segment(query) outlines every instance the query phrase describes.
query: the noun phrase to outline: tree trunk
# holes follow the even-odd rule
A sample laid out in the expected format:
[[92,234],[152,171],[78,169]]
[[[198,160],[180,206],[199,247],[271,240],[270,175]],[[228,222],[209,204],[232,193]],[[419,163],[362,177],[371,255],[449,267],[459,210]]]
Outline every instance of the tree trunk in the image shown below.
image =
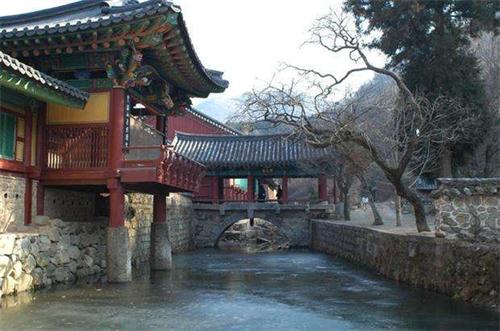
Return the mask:
[[374,219],[373,225],[382,225],[384,224],[379,212],[375,204],[375,198],[373,194],[372,187],[369,186],[368,183],[365,178],[364,175],[358,175],[358,179],[360,180],[362,186],[367,193],[368,195],[369,204],[373,215]]
[[345,189],[347,190],[343,191],[343,196],[344,202],[343,200],[344,206],[344,212],[343,210],[344,216],[344,220],[349,221],[351,220],[350,213],[350,200],[348,195],[349,193],[349,189]]
[[424,205],[422,201],[416,192],[406,186],[400,181],[394,183],[398,195],[407,200],[411,203],[414,209],[415,218],[416,222],[417,232],[430,231],[426,218]]
[[445,146],[441,155],[440,170],[440,177],[445,178],[451,178],[452,176],[452,152],[449,148],[448,146]]
[[400,196],[396,194],[395,199],[395,204],[396,222],[396,226],[399,227],[402,225],[401,222],[401,198]]

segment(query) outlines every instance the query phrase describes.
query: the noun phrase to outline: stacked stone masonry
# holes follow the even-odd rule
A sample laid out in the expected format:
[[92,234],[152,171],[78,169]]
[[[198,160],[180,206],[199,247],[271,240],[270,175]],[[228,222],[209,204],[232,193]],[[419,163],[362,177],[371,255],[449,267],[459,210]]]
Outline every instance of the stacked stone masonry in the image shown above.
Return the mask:
[[150,257],[151,233],[151,224],[153,220],[153,196],[151,195],[135,193],[126,194],[126,214],[125,225],[128,229],[129,240],[130,248],[132,252],[132,264],[133,268],[138,268],[148,262]]
[[167,200],[167,218],[169,237],[170,242],[173,254],[188,251],[194,249],[193,234],[193,225],[194,213],[192,201],[190,197],[186,195],[176,193],[174,194],[170,194]]
[[342,257],[369,267],[374,270],[391,279],[404,282],[414,286],[431,289],[458,299],[499,311],[500,261],[500,246],[491,244],[477,243],[420,235],[406,235],[394,234],[356,226],[337,224],[331,221],[313,220],[312,225],[312,245],[315,250]]
[[58,219],[38,218],[46,225],[38,226],[34,225],[29,228],[30,232],[20,233],[10,233],[0,234],[0,295],[6,295],[49,286],[53,284],[71,282],[92,275],[100,275],[104,273],[106,268],[105,226],[93,223],[64,222]]
[[500,243],[500,178],[494,178],[476,179],[472,178],[470,179],[439,179],[439,188],[431,194],[433,195],[436,212],[436,228],[438,235],[442,235],[450,238],[458,238],[463,240],[496,243]]

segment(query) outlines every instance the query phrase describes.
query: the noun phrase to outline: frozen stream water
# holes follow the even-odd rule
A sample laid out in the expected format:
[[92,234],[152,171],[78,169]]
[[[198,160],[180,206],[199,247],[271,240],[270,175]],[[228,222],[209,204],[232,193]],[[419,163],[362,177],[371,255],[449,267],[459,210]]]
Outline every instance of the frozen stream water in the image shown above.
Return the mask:
[[498,329],[500,321],[497,314],[454,301],[449,298],[426,291],[412,289],[382,278],[352,264],[326,255],[305,250],[247,255],[216,250],[203,250],[174,256],[175,269],[170,272],[155,272],[150,277],[127,284],[113,285],[96,283],[90,284],[81,284],[64,289],[41,291],[20,296],[0,311],[0,330],[31,329],[134,330],[168,329],[177,330],[284,330],[395,329]]

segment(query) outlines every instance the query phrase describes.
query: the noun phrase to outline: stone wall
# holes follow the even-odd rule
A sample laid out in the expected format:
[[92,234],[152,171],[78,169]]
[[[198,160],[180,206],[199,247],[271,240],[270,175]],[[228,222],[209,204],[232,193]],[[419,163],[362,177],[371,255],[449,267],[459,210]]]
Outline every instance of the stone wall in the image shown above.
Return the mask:
[[0,234],[0,295],[5,295],[43,287],[58,283],[72,282],[77,279],[92,275],[100,275],[104,273],[106,268],[105,225],[89,223],[63,222],[57,219],[53,219],[43,226],[31,226],[28,233],[10,233]]
[[194,248],[193,237],[193,224],[194,212],[191,197],[178,193],[171,193],[167,199],[167,219],[169,234],[169,238],[171,245],[172,253],[178,253],[188,251]]
[[24,206],[25,184],[25,178],[6,174],[0,174],[0,233],[4,229],[12,229],[24,224]]
[[44,215],[52,219],[61,219],[65,221],[80,222],[87,222],[95,220],[96,193],[58,189],[46,188],[44,198]]
[[130,247],[132,252],[132,266],[136,269],[149,262],[150,255],[151,231],[151,224],[153,221],[153,195],[134,193],[130,193],[126,195],[126,214],[125,225],[128,229]]
[[436,212],[436,230],[438,236],[445,236],[451,238],[458,238],[469,241],[475,241],[495,243],[500,243],[500,178],[491,178],[479,179],[472,178],[468,179],[438,179],[439,188],[431,194],[433,195]]
[[337,224],[331,221],[313,220],[312,225],[312,247],[316,250],[342,257],[369,267],[374,270],[389,278],[416,286],[429,289],[466,301],[493,309],[499,310],[500,254],[500,246],[489,244],[460,241],[421,235],[408,235],[394,234],[356,226]]

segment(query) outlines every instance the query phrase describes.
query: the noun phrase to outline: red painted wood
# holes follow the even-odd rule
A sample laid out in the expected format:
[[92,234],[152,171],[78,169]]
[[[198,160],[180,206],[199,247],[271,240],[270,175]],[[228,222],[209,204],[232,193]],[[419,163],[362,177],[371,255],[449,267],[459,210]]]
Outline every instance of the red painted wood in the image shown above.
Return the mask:
[[288,202],[288,177],[286,176],[285,175],[282,179],[282,193],[281,198],[280,200],[282,204],[287,204]]
[[167,139],[173,140],[176,132],[192,133],[201,134],[212,134],[225,135],[229,134],[220,128],[216,127],[209,123],[189,113],[185,113],[184,115],[178,116],[171,116],[168,118],[167,131]]
[[122,147],[123,145],[124,123],[125,101],[125,92],[123,88],[112,88],[111,99],[112,104],[110,112],[110,121],[111,129],[109,143],[109,150],[110,160],[109,164],[112,170],[117,170],[120,166],[121,162],[123,159],[123,151]]
[[124,213],[125,197],[125,193],[124,189],[122,185],[118,179],[109,179],[108,182],[108,188],[110,195],[110,209],[109,226],[114,227],[120,227],[124,226]]
[[256,201],[255,200],[254,185],[254,176],[248,176],[247,179],[247,201],[252,202]]
[[[25,167],[31,167],[31,151],[32,129],[32,112],[27,109],[25,119],[24,154],[24,163]],[[24,207],[24,224],[28,226],[31,222],[32,217],[32,189],[33,183],[32,179],[28,178],[28,174],[26,174],[25,184]]]
[[164,194],[155,194],[153,198],[153,222],[156,223],[162,223],[166,222],[166,214],[167,210],[166,201],[166,195]]
[[217,204],[219,200],[218,194],[219,190],[218,183],[219,185],[218,177],[213,176],[209,178],[211,179],[211,181],[210,187],[211,185],[211,199],[213,204]]

